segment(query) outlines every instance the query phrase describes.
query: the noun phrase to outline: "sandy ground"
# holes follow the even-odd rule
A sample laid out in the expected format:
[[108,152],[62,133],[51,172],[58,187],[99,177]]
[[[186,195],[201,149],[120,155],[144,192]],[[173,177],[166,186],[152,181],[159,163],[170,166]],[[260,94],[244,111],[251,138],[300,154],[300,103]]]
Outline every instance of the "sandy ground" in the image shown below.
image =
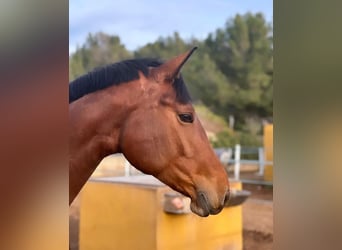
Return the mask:
[[265,234],[258,231],[253,231],[243,229],[243,240],[244,238],[243,245],[243,250],[272,250],[273,248],[273,234]]
[[243,240],[244,250],[271,250],[273,245],[273,190],[271,187],[248,184],[244,184],[243,189],[251,191],[252,193],[251,197],[244,203],[242,207],[243,211]]

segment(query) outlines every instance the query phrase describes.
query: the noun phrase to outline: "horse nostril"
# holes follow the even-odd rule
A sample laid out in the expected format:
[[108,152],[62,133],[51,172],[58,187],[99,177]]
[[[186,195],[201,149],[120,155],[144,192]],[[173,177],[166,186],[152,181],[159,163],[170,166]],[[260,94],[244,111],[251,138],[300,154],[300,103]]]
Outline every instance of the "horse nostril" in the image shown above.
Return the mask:
[[225,196],[224,203],[225,205],[228,204],[230,196],[230,191],[228,190]]

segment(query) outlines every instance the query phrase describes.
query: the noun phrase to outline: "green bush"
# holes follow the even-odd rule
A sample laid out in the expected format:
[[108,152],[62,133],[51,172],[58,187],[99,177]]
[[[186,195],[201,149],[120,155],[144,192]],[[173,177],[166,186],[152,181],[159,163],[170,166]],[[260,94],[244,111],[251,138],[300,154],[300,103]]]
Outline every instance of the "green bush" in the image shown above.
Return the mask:
[[243,146],[257,147],[262,146],[262,137],[257,135],[251,134],[253,133],[244,132],[240,132],[237,140],[240,145]]
[[216,138],[211,140],[211,144],[212,144],[214,148],[227,147],[234,147],[234,146],[237,142],[235,135],[226,130],[225,130],[216,134]]
[[237,144],[239,144],[244,147],[257,147],[262,146],[262,137],[257,135],[252,134],[247,132],[240,132],[234,133],[227,130],[225,130],[216,134],[215,139],[211,139],[210,141],[212,145],[214,148],[227,147],[233,147]]

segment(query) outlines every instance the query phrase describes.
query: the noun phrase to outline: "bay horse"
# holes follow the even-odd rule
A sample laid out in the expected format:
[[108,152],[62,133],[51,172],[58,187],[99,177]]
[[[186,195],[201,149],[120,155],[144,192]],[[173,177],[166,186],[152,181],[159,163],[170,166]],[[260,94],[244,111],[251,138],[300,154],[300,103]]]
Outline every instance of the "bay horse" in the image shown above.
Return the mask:
[[193,108],[189,94],[180,72],[182,67],[197,47],[163,63],[153,59],[132,59],[99,68],[82,76],[70,83],[69,88],[69,144],[70,148],[69,175],[69,204],[71,203],[104,157],[116,153],[122,153],[132,165],[144,173],[154,176],[167,185],[186,196],[191,198],[191,210],[196,214],[203,217],[216,214],[220,212],[229,198],[229,184],[227,174],[211,147],[205,132]]

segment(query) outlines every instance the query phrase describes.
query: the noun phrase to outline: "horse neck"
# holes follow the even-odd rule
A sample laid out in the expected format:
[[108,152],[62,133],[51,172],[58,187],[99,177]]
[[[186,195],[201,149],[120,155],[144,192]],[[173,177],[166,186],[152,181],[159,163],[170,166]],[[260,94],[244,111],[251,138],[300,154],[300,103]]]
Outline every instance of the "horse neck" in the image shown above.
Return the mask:
[[69,105],[69,118],[70,122],[69,149],[70,154],[69,171],[69,201],[71,203],[104,157],[112,154],[120,152],[119,141],[121,129],[129,114],[138,107],[142,89],[137,87],[136,83],[133,82],[111,87],[88,95],[74,102]]

